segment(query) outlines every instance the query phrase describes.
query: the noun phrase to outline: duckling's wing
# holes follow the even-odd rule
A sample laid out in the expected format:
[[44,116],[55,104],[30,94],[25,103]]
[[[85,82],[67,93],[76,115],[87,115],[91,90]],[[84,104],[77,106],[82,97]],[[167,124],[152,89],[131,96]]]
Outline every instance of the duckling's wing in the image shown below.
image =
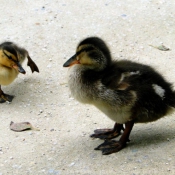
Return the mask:
[[29,55],[28,56],[27,55],[28,61],[27,65],[31,68],[32,74],[34,71],[39,72],[39,70],[37,66],[32,59],[31,59]]
[[148,104],[152,103],[149,106],[156,104],[159,104],[158,106],[160,106],[159,101],[160,102],[172,107],[175,107],[175,92],[172,88],[172,84],[166,81],[163,76],[151,67],[149,66],[131,62],[127,61],[121,61],[114,65],[105,75],[102,79],[102,83],[109,89],[123,91],[134,91],[136,92],[138,96],[138,100],[139,104]]
[[102,78],[101,81],[103,85],[109,89],[116,90],[123,90],[127,89],[128,86],[129,88],[129,82],[127,78],[126,80],[126,77],[127,75],[124,74],[128,74],[123,71],[125,70],[118,69],[115,65],[111,67],[106,71],[106,72]]

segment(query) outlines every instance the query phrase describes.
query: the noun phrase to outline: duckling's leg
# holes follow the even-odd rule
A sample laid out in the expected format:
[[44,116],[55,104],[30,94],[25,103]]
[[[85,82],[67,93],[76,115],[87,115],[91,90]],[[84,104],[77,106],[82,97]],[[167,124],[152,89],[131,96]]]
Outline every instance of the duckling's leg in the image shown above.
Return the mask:
[[4,93],[1,88],[1,85],[0,87],[0,103],[3,103],[7,101],[7,102],[11,102],[13,99],[15,97]]
[[119,140],[120,141],[110,140],[105,140],[105,142],[100,145],[96,148],[94,149],[97,150],[102,150],[102,154],[105,155],[106,155],[117,152],[124,148],[125,147],[128,140],[129,140],[129,136],[134,124],[134,122],[132,121],[125,123],[125,128],[124,132]]
[[113,129],[100,129],[94,130],[94,134],[90,135],[90,137],[94,138],[107,139],[111,139],[116,137],[120,135],[121,134],[121,130],[124,130],[123,125],[124,124],[120,124],[116,123],[115,124]]

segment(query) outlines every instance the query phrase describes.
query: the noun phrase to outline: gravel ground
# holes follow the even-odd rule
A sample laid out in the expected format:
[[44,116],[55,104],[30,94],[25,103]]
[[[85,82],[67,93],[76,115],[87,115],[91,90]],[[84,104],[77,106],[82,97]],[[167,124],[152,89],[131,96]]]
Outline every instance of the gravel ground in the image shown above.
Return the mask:
[[[1,87],[5,92],[16,96],[11,104],[5,103],[0,105],[1,116],[0,121],[0,175],[63,175],[71,174],[94,175],[118,174],[137,175],[158,175],[175,174],[175,113],[156,122],[147,124],[138,124],[134,126],[130,137],[131,141],[126,148],[119,152],[108,156],[102,156],[101,152],[92,150],[102,142],[101,140],[93,140],[88,137],[96,128],[109,128],[113,127],[113,122],[92,106],[84,105],[80,104],[72,98],[66,83],[67,69],[62,67],[63,63],[71,56],[75,53],[75,49],[80,40],[89,36],[95,36],[102,37],[108,44],[114,59],[128,59],[151,65],[164,75],[170,82],[175,82],[175,71],[174,67],[175,57],[175,17],[175,1],[155,0],[127,0],[123,1],[107,0],[86,0],[82,1],[68,0],[39,0],[35,1],[29,0],[0,0],[0,19],[1,42],[8,40],[15,42],[24,47],[28,50],[31,57],[36,63],[41,72],[32,74],[25,61],[24,67],[28,73],[25,75],[20,74],[12,84],[7,87]],[[19,122],[29,121],[34,126],[40,128],[40,131],[13,132],[9,128],[10,121]],[[158,46],[162,43],[172,50],[165,52],[149,46],[150,45]]]

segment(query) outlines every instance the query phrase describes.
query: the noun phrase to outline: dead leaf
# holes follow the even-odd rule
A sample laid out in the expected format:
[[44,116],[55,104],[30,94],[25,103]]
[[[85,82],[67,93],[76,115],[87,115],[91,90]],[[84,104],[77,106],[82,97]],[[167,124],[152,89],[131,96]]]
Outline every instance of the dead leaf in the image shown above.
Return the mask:
[[10,129],[14,131],[19,132],[27,130],[35,130],[39,131],[39,129],[38,128],[34,128],[29,122],[26,122],[14,123],[12,120],[10,124]]
[[162,51],[170,51],[170,49],[163,45],[157,46],[149,45],[149,46],[153,47]]

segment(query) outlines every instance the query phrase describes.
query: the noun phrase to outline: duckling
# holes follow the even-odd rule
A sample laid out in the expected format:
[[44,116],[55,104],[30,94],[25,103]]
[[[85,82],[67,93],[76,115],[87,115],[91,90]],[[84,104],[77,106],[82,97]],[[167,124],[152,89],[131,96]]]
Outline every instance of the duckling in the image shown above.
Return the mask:
[[28,61],[27,65],[31,68],[32,74],[34,71],[39,72],[39,70],[37,66],[30,57],[28,53],[25,49],[18,46],[12,42],[2,42],[4,43],[0,44],[0,103],[9,102],[10,102],[13,100],[14,96],[6,94],[2,91],[1,86],[2,85],[6,86],[12,83],[18,75],[20,73],[24,74],[26,73],[22,66],[21,65],[24,60],[27,56],[28,60]]
[[[104,139],[104,143],[98,146],[95,150],[101,150],[103,155],[106,155],[117,152],[124,148],[127,144],[132,129],[135,123],[146,123],[155,121],[172,112],[175,106],[175,91],[172,90],[172,85],[163,78],[164,77],[151,67],[147,65],[141,64],[127,60],[112,60],[109,49],[104,41],[97,37],[90,37],[81,41],[78,46],[75,54],[69,60],[64,63],[63,67],[69,67],[68,83],[72,96],[81,103],[90,104],[95,106],[116,123],[112,129],[96,129],[90,137]],[[122,134],[119,140],[117,141],[113,139],[120,135]]]

